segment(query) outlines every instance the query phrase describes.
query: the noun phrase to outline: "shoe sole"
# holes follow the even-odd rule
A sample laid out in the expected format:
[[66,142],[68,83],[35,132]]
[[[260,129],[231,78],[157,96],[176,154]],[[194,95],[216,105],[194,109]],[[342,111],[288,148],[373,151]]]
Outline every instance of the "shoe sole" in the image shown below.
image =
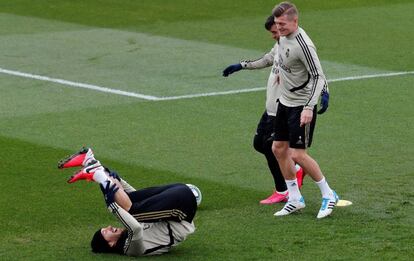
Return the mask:
[[[298,206],[294,206],[295,208],[296,209],[288,210],[290,209],[286,210],[289,213],[285,214],[277,215],[275,214],[279,212],[277,212],[273,215],[276,216],[286,216],[297,212],[305,208],[307,206],[305,205],[299,207]],[[283,209],[281,210],[285,210],[286,206],[286,204]]]
[[264,202],[258,202],[262,205],[271,205],[279,203],[285,203],[288,201],[286,199],[284,200],[273,202],[268,202],[270,203]]
[[[69,180],[67,180],[67,183],[72,183],[76,182],[80,180],[93,181],[93,173],[87,173],[80,171],[79,171],[69,178]],[[83,174],[83,177],[79,177],[82,176]]]

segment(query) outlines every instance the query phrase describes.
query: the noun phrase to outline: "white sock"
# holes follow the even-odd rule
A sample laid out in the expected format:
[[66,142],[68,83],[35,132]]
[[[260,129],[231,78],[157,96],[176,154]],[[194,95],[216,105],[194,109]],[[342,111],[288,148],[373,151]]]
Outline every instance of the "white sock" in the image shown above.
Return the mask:
[[297,182],[297,180],[296,178],[292,180],[285,180],[288,189],[289,195],[289,201],[298,201],[300,200],[302,196],[299,189]]
[[86,166],[93,160],[97,160],[94,157],[93,151],[91,150],[89,150],[86,154],[84,161],[82,165],[85,166]]
[[323,198],[331,198],[333,195],[333,193],[326,180],[324,176],[319,182],[315,182],[318,186],[319,187]]
[[86,156],[82,165],[85,166],[86,166],[91,162],[94,160],[96,160],[93,155],[92,153],[92,156]]
[[103,168],[101,169],[97,169],[94,174],[93,176],[93,180],[98,183],[103,184],[101,185],[106,186],[107,182],[111,182],[110,180],[103,169]]

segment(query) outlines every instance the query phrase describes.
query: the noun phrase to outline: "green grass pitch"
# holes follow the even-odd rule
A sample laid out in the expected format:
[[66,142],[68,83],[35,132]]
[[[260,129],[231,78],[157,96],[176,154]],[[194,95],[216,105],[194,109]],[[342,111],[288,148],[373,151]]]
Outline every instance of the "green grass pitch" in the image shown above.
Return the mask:
[[[254,151],[251,144],[256,125],[264,108],[265,91],[165,101],[150,101],[6,74],[0,72],[0,260],[130,260],[126,257],[94,254],[89,249],[90,236],[100,226],[120,224],[108,213],[97,184],[82,182],[69,185],[65,182],[71,171],[59,171],[56,166],[59,159],[85,145],[92,146],[97,157],[106,165],[116,170],[137,188],[174,182],[196,183],[203,191],[203,201],[195,220],[198,231],[167,255],[149,258],[159,260],[413,260],[414,256],[414,169],[414,103],[413,74],[346,81],[335,81],[330,84],[331,100],[328,112],[318,118],[311,155],[319,162],[330,184],[341,197],[354,203],[351,207],[335,209],[332,216],[323,220],[315,220],[320,204],[319,190],[307,176],[302,190],[308,206],[299,214],[277,219],[272,214],[284,205],[260,206],[257,202],[271,193],[272,182],[263,157]],[[272,47],[273,42],[262,25],[277,1],[161,0],[71,0],[4,1],[0,3],[0,69],[22,72],[158,97],[168,97],[265,87],[269,70],[239,72],[226,79],[221,76],[222,69],[229,64],[259,57]],[[301,25],[315,42],[328,79],[414,71],[414,26],[414,4],[411,0],[313,1],[297,0]]]

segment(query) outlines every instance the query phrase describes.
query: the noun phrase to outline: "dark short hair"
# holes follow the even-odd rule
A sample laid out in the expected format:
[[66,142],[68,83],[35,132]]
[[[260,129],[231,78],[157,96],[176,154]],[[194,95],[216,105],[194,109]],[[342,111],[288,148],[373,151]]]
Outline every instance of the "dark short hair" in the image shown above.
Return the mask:
[[98,253],[107,253],[112,252],[112,250],[108,243],[105,239],[102,234],[101,229],[100,229],[96,231],[92,238],[91,243],[91,247],[93,252]]
[[294,16],[298,16],[298,10],[294,4],[289,2],[281,2],[281,3],[274,7],[274,8],[272,11],[273,16],[277,17],[277,18],[283,15],[286,15],[290,17],[290,18]]
[[105,239],[102,234],[101,229],[100,229],[95,232],[95,233],[92,238],[91,243],[91,247],[93,252],[96,253],[113,253],[124,254],[123,249],[128,235],[128,231],[123,231],[115,246],[111,247]]
[[272,14],[271,16],[269,16],[266,20],[265,24],[264,25],[266,29],[266,30],[270,31],[272,26],[275,24],[274,17]]

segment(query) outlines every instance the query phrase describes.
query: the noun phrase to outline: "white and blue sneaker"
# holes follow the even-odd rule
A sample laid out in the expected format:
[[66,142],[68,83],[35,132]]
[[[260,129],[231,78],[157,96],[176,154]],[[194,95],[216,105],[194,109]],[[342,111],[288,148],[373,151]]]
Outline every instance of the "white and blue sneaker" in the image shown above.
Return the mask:
[[297,201],[289,200],[281,210],[275,213],[274,212],[274,216],[283,216],[288,215],[306,207],[305,202],[303,197],[301,197],[300,200]]
[[322,204],[317,216],[318,220],[319,219],[329,216],[331,214],[339,199],[339,198],[335,191],[332,190],[332,197],[328,198],[322,198]]

